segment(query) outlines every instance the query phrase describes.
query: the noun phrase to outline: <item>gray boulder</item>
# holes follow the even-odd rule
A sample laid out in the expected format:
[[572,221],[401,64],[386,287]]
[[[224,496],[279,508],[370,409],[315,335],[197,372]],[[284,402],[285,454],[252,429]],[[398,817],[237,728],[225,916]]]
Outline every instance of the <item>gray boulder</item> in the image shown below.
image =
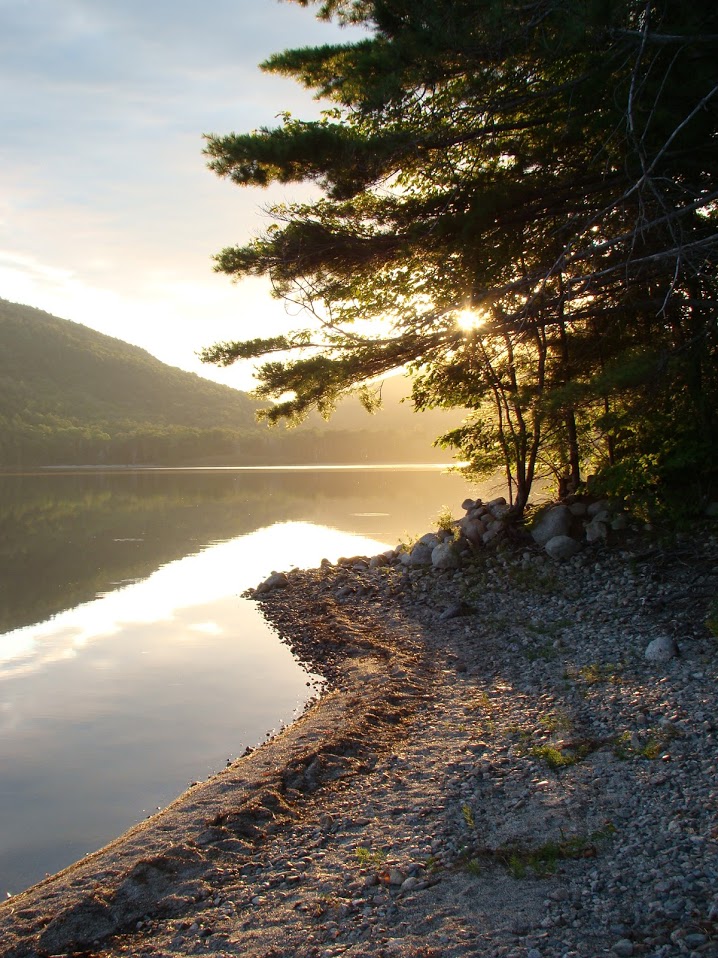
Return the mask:
[[569,536],[563,535],[559,535],[550,539],[545,545],[545,550],[552,559],[559,561],[568,560],[580,551],[580,544],[574,539]]
[[436,546],[431,554],[431,562],[434,568],[439,569],[458,569],[462,566],[461,558],[453,541],[446,541]]
[[649,661],[656,662],[665,662],[677,656],[679,652],[677,645],[671,637],[664,635],[651,641],[648,645],[643,656]]
[[543,546],[551,539],[557,536],[567,536],[571,527],[572,515],[568,507],[560,503],[543,514],[531,532],[533,539],[538,545]]
[[460,519],[458,525],[463,535],[471,544],[476,546],[481,544],[483,535],[486,530],[486,525],[482,520],[466,517]]
[[609,531],[609,524],[596,518],[587,524],[585,531],[586,540],[588,543],[592,543],[607,539]]
[[401,558],[402,564],[408,566],[418,566],[431,564],[432,558],[432,552],[436,545],[436,541],[433,545],[419,540],[413,547],[409,553],[405,553]]

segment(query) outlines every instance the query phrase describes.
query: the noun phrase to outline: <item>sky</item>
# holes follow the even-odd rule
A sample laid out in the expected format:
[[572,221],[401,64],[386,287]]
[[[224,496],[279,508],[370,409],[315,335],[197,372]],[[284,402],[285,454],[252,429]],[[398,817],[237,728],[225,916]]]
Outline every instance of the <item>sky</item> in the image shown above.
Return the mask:
[[293,81],[261,73],[257,65],[271,53],[287,48],[353,39],[352,31],[316,21],[312,8],[267,0],[0,0],[0,298],[33,306],[141,346],[165,362],[240,388],[252,388],[251,371],[247,363],[224,370],[198,362],[196,351],[215,342],[278,332],[294,325],[283,304],[272,299],[266,282],[257,278],[236,284],[213,270],[212,256],[225,247],[244,243],[268,225],[265,207],[272,202],[308,198],[308,186],[282,186],[264,190],[241,188],[207,170],[201,134],[241,132],[278,124],[277,115],[286,110],[305,119],[318,115],[321,105]]

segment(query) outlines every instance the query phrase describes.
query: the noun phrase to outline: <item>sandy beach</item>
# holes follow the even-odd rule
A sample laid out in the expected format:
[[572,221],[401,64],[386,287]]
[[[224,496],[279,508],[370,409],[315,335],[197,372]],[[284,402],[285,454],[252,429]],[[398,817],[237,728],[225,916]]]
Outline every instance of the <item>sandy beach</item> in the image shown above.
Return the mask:
[[[646,538],[586,549],[569,562],[558,563],[526,543],[484,553],[458,571],[369,565],[359,560],[289,574],[285,587],[258,596],[263,612],[298,657],[327,678],[328,690],[295,724],[106,847],[0,906],[1,958],[60,955],[113,956],[217,955],[270,956],[509,956],[714,955],[718,950],[718,728],[716,713],[718,642],[704,621],[718,591],[718,538],[707,524],[702,533],[666,544]],[[674,641],[678,654],[662,662],[646,659],[646,647],[657,638]]]

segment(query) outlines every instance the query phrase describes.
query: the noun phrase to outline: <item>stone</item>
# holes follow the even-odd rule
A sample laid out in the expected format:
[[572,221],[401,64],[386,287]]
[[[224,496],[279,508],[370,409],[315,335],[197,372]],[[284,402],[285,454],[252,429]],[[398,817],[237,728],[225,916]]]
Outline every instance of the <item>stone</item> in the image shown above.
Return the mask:
[[462,600],[460,600],[448,606],[439,616],[440,620],[444,621],[455,618],[473,614],[475,610],[472,606]]
[[628,525],[628,520],[625,514],[621,513],[615,516],[612,520],[610,524],[612,530],[617,531],[621,531],[626,529]]
[[592,520],[586,527],[585,532],[586,542],[590,544],[598,541],[607,540],[609,529],[608,523],[597,520]]
[[591,518],[604,511],[611,512],[611,505],[610,500],[604,499],[591,503],[587,508],[587,514],[589,518]]
[[678,648],[672,637],[663,635],[651,641],[646,648],[644,655],[647,661],[658,662],[666,662],[680,654]]
[[423,544],[429,546],[432,550],[442,539],[442,535],[435,533],[426,533],[418,540],[417,544]]
[[567,560],[577,554],[581,547],[577,541],[569,536],[565,535],[557,535],[550,539],[544,546],[545,550],[552,559],[559,561]]
[[389,560],[387,556],[383,554],[378,555],[374,556],[369,560],[369,568],[374,569],[382,566],[386,566],[389,562]]
[[457,569],[461,567],[461,558],[456,549],[453,541],[447,541],[436,546],[431,553],[431,562],[433,567],[437,569]]
[[584,502],[578,501],[572,503],[568,506],[569,510],[573,516],[579,517],[583,517],[587,512],[587,506]]
[[482,541],[482,537],[486,530],[484,522],[479,519],[464,517],[458,523],[459,528],[464,537],[473,545],[480,545]]
[[706,506],[705,513],[706,517],[711,518],[718,518],[718,502],[711,502]]
[[263,594],[276,589],[282,589],[287,587],[289,583],[286,573],[273,571],[269,577],[257,586],[256,591],[257,594]]
[[613,944],[611,951],[619,958],[631,958],[634,953],[634,944],[628,939],[623,938]]
[[472,499],[468,498],[461,503],[461,508],[468,512],[476,507],[476,501]]
[[414,566],[427,565],[431,563],[433,550],[436,546],[436,542],[432,545],[426,542],[419,540],[413,547],[410,552],[404,555],[401,560],[403,565]]
[[531,532],[532,537],[537,544],[544,547],[551,538],[568,535],[571,527],[572,515],[568,507],[560,504],[551,508],[541,516]]

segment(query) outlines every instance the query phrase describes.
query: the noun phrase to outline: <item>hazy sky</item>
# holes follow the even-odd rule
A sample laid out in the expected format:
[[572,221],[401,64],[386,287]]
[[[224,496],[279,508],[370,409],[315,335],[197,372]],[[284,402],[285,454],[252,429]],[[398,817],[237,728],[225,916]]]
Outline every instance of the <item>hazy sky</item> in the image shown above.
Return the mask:
[[272,52],[289,47],[352,39],[351,33],[316,21],[311,8],[269,0],[0,0],[0,297],[42,308],[144,347],[164,361],[245,388],[248,384],[246,370],[218,370],[200,365],[193,352],[213,342],[277,329],[288,321],[282,305],[272,300],[260,280],[235,285],[212,269],[212,255],[225,246],[243,242],[267,224],[261,209],[269,202],[301,195],[295,187],[266,191],[241,189],[206,170],[202,133],[246,132],[261,125],[274,125],[276,114],[286,109],[304,118],[316,114],[320,107],[294,82],[260,73],[256,65]]

